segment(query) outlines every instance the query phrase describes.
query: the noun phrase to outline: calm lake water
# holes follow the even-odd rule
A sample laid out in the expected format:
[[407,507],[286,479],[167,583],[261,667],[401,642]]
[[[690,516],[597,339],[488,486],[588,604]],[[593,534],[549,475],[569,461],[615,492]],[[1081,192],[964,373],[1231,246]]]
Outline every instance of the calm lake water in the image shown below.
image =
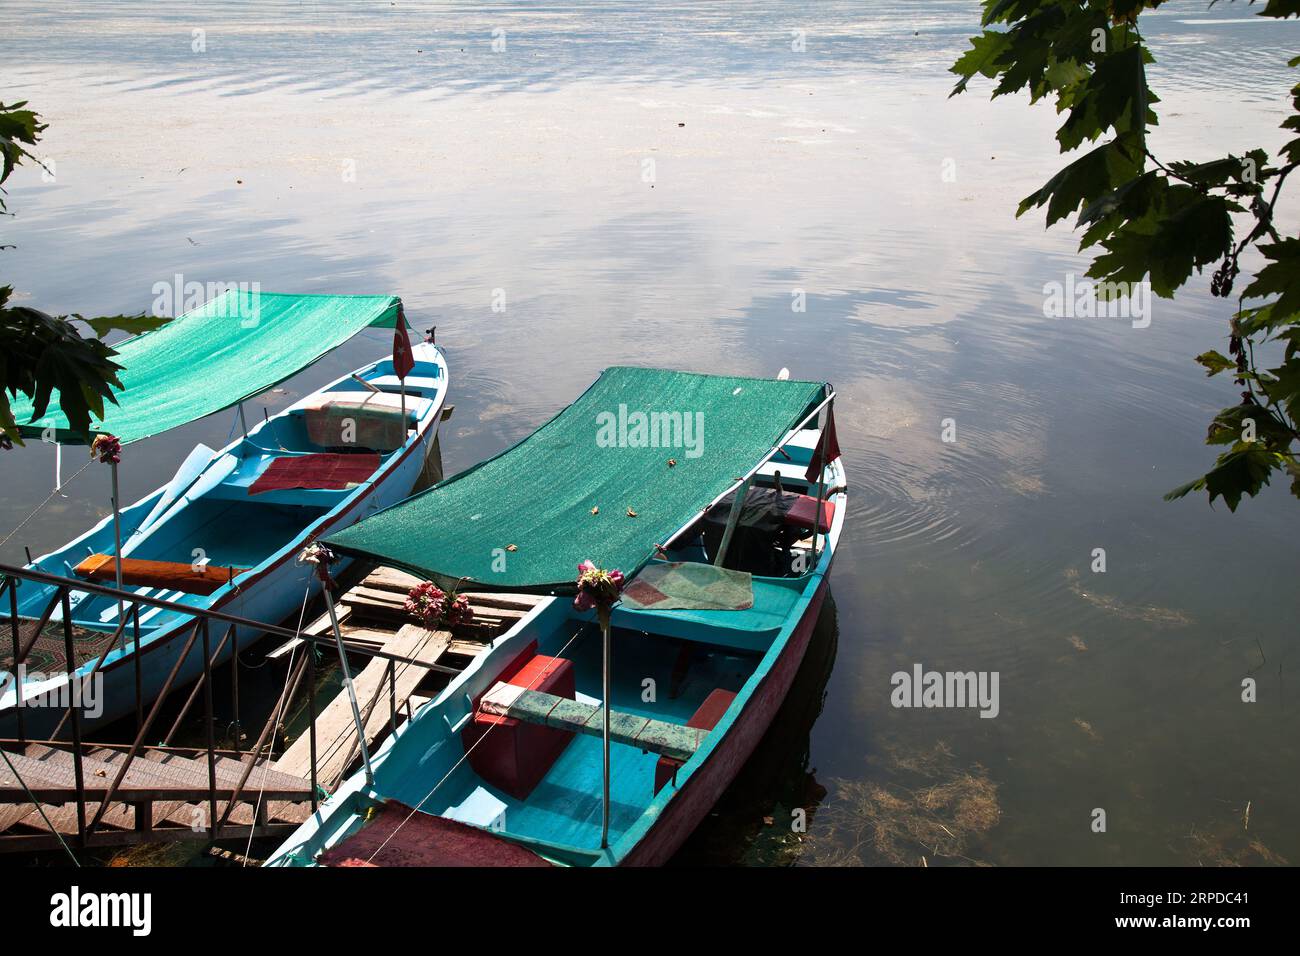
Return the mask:
[[[25,302],[49,311],[106,314],[147,310],[177,281],[256,282],[273,291],[400,293],[417,328],[435,325],[452,358],[454,416],[442,433],[448,474],[522,439],[613,363],[831,380],[834,384],[852,508],[818,641],[779,726],[721,808],[682,853],[683,862],[1158,864],[1300,862],[1300,681],[1297,504],[1278,486],[1232,515],[1197,498],[1165,504],[1161,493],[1206,470],[1213,454],[1200,443],[1213,411],[1236,400],[1228,382],[1204,377],[1191,356],[1225,344],[1226,310],[1199,278],[1174,301],[1155,301],[1149,328],[1121,319],[1045,319],[1043,287],[1087,268],[1069,231],[1013,216],[1015,204],[1058,169],[1052,107],[987,99],[987,85],[951,101],[948,67],[979,23],[972,0],[803,4],[155,3],[53,3],[0,5],[4,100],[28,99],[51,125],[41,149],[54,177],[24,169],[12,178],[2,274]],[[1162,125],[1152,144],[1159,157],[1205,159],[1279,143],[1297,25],[1257,21],[1244,5],[1178,0],[1149,18]],[[1000,711],[894,709],[890,676],[914,667],[999,674]],[[90,469],[0,551],[6,562],[51,549],[105,512],[108,473]],[[122,474],[129,501],[160,484],[195,442],[223,443],[237,425],[228,412],[126,450]],[[1,455],[0,537],[51,493],[54,452],[35,446]],[[387,349],[388,335],[366,334],[263,399],[272,410]],[[793,809],[808,811],[808,833],[789,832]],[[1243,678],[1258,681],[1258,703],[1241,702]],[[1107,833],[1091,832],[1095,808],[1106,810]],[[84,461],[70,450],[65,476]]]

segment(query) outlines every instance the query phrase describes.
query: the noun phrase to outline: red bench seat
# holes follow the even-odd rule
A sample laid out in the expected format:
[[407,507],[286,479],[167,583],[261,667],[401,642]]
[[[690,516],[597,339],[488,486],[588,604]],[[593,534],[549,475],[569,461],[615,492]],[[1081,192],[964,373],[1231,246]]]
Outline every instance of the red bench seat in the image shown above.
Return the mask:
[[[817,498],[806,495],[797,495],[784,515],[784,524],[804,528],[813,528],[817,511]],[[819,525],[816,530],[821,533],[829,532],[833,520],[835,505],[828,500],[823,500]]]
[[[520,800],[526,799],[573,738],[574,733],[479,711],[481,696],[474,701],[474,715],[462,731],[462,743],[474,772],[486,783]],[[576,685],[574,667],[571,661],[536,654],[537,645],[535,640],[503,670],[496,680],[557,696],[575,700]]]
[[[722,689],[714,689],[687,722],[686,726],[708,730],[714,729],[736,696],[735,693]],[[683,761],[661,755],[656,765],[655,776],[655,793],[662,789],[664,785],[675,778],[677,770],[683,765]]]

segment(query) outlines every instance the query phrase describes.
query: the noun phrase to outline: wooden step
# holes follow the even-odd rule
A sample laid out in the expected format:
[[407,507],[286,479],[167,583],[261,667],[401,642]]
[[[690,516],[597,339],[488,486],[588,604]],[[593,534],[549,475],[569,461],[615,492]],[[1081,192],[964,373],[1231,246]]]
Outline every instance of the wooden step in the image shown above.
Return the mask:
[[[113,780],[126,756],[124,751],[101,748],[83,753],[83,773],[89,786],[92,777],[109,782]],[[192,824],[192,816],[182,812],[187,803],[179,801],[158,801],[153,804],[151,821],[155,826],[165,821],[187,826]],[[28,756],[53,766],[73,767],[74,761],[70,751],[41,744],[29,744],[25,751]],[[115,802],[105,814],[102,823],[128,829],[135,825],[135,810],[127,804]],[[66,809],[73,808],[71,832],[75,832],[75,803],[67,803],[58,808],[67,822]],[[100,803],[87,803],[87,823],[93,820]],[[43,824],[38,815],[33,819],[26,820],[27,825]]]

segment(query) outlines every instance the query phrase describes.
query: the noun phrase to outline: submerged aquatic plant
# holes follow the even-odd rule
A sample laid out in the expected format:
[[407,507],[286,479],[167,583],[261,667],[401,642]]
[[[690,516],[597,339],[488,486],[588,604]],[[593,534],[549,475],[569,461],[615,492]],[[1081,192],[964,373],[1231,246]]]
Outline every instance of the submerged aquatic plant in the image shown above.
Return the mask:
[[917,785],[871,779],[858,781],[836,780],[836,797],[821,809],[820,818],[828,824],[824,833],[811,839],[811,860],[814,864],[859,866],[871,863],[926,866],[944,862],[987,865],[966,853],[972,841],[993,828],[1001,818],[996,787],[983,767],[976,765],[967,770],[956,767],[951,750],[941,741],[930,751],[907,753],[891,750],[885,754],[890,776],[904,775]]

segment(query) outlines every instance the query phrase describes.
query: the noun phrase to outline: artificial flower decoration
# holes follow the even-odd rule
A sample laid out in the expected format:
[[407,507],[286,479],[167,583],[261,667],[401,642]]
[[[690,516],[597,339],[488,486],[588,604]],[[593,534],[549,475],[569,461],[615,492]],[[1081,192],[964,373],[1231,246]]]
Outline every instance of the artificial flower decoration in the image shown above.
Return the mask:
[[624,574],[616,569],[608,571],[598,568],[589,559],[578,565],[577,592],[572,605],[579,611],[596,610],[602,626],[608,628],[611,609],[618,600],[624,585]]
[[471,623],[473,619],[473,610],[469,605],[468,598],[463,595],[449,595],[431,582],[422,582],[409,590],[403,609],[425,627],[431,629],[435,628],[444,622],[453,627]]
[[299,562],[315,565],[317,575],[328,589],[333,590],[334,584],[329,575],[329,565],[337,559],[334,553],[326,546],[317,542],[313,542],[306,547],[299,556]]
[[120,462],[121,454],[121,443],[117,437],[107,434],[100,434],[94,439],[90,446],[90,457],[98,457],[100,462],[116,464]]

